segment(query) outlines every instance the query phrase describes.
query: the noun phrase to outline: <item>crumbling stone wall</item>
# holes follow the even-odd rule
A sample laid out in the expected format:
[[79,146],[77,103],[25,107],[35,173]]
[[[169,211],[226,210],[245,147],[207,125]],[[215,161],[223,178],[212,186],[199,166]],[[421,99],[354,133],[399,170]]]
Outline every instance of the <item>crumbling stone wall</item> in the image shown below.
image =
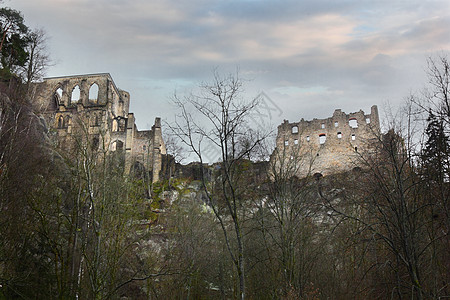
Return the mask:
[[151,130],[139,131],[135,127],[133,136],[134,136],[132,144],[133,152],[133,156],[131,161],[142,163],[144,168],[151,172],[153,181],[160,181],[160,173],[162,166],[162,155],[166,155],[166,150],[164,142],[162,137],[161,124],[161,118],[156,118]]
[[278,131],[276,143],[276,148],[271,158],[272,163],[280,165],[283,164],[292,170],[293,175],[303,177],[317,173],[325,175],[348,170],[356,166],[360,155],[368,151],[377,143],[380,132],[379,116],[377,106],[371,106],[371,114],[366,114],[362,111],[346,114],[337,108],[331,117],[324,119],[315,119],[308,121],[302,119],[298,122],[291,123],[286,120],[278,127]]
[[[62,148],[68,150],[72,147],[70,139],[74,134],[86,134],[91,141],[91,147],[100,150],[122,152],[125,160],[125,171],[129,172],[134,164],[138,162],[154,173],[161,168],[161,155],[165,153],[165,148],[161,133],[160,118],[156,119],[154,128],[147,131],[139,131],[135,123],[134,115],[129,112],[130,94],[118,88],[108,73],[46,78],[37,88],[38,94],[36,106],[45,117],[47,123],[54,132]],[[152,155],[147,157],[143,155],[146,149],[151,149]],[[154,181],[159,180],[158,176],[153,176]]]

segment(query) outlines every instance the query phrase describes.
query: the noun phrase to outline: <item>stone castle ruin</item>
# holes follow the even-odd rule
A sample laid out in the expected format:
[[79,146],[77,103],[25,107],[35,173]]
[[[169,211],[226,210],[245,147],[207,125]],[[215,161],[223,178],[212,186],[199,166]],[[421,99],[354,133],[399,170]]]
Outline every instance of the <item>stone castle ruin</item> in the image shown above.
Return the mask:
[[[150,172],[153,182],[159,181],[163,162],[163,156],[167,154],[162,136],[160,118],[156,118],[151,130],[139,131],[136,126],[134,114],[129,112],[130,94],[118,88],[109,73],[93,74],[46,78],[37,87],[37,104],[59,145],[61,149],[69,150],[75,147],[73,137],[81,134],[88,138],[90,147],[94,150],[103,150],[123,154],[125,171],[137,170],[141,171],[146,170]],[[326,175],[351,169],[360,154],[370,150],[380,133],[380,127],[377,106],[371,106],[371,113],[366,115],[363,111],[347,114],[338,109],[334,112],[332,117],[325,119],[302,120],[293,124],[286,120],[278,127],[276,148],[271,157],[275,165],[288,164],[295,166],[294,174],[301,177],[318,173]]]
[[156,118],[155,122],[151,130],[139,131],[136,126],[134,114],[129,112],[130,100],[130,94],[118,88],[108,73],[45,78],[43,82],[38,86],[38,105],[51,129],[56,135],[62,149],[67,149],[71,147],[70,137],[81,133],[89,137],[91,147],[96,150],[106,150],[123,153],[125,158],[125,171],[128,172],[133,168],[145,169],[150,171],[154,182],[158,181],[162,162],[162,155],[167,154],[162,136],[160,118]]
[[282,164],[286,165],[292,165],[293,173],[299,177],[303,177],[318,173],[326,175],[352,169],[357,165],[355,164],[362,153],[369,151],[375,145],[378,140],[380,132],[379,116],[377,106],[371,106],[371,114],[366,114],[362,111],[347,114],[338,109],[334,111],[333,116],[325,119],[314,119],[311,121],[306,121],[302,119],[298,122],[291,123],[286,120],[278,127],[278,132],[276,142],[276,148],[271,157],[271,161],[278,165]]

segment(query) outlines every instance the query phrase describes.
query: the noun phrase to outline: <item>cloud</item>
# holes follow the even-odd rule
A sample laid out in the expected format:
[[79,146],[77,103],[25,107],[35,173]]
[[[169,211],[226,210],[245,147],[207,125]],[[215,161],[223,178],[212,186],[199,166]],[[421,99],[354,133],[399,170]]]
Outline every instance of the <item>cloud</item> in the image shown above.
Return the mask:
[[32,1],[6,0],[4,4],[22,10],[29,25],[45,27],[51,38],[52,56],[61,63],[49,70],[49,75],[55,76],[79,73],[110,72],[118,85],[132,94],[132,109],[139,110],[138,123],[148,124],[148,116],[170,117],[172,113],[166,106],[167,100],[176,88],[186,90],[211,77],[211,69],[218,66],[225,71],[239,67],[243,75],[252,79],[246,92],[256,94],[263,90],[282,108],[288,118],[329,114],[337,107],[349,111],[369,108],[373,104],[380,104],[388,98],[399,99],[422,82],[426,57],[434,52],[450,50],[450,4],[446,1],[405,1],[397,2],[375,1],[303,1],[199,0],[185,1],[163,0],[96,0],[48,0]]

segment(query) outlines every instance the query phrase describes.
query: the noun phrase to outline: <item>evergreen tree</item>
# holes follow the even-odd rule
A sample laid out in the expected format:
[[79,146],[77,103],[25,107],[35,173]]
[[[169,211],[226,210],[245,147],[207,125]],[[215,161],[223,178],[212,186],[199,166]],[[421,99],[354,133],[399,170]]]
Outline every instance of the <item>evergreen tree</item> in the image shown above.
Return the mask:
[[424,166],[424,171],[431,180],[441,183],[448,179],[449,173],[449,162],[450,146],[449,137],[445,134],[444,122],[441,120],[430,111],[428,119],[427,118],[428,125],[425,132],[427,139],[422,155],[422,159]]
[[9,8],[0,8],[0,34],[1,38],[0,45],[0,59],[3,76],[7,79],[11,73],[15,72],[17,67],[24,66],[28,59],[29,53],[25,50],[30,41],[28,28],[24,23],[24,19],[22,15],[19,11]]

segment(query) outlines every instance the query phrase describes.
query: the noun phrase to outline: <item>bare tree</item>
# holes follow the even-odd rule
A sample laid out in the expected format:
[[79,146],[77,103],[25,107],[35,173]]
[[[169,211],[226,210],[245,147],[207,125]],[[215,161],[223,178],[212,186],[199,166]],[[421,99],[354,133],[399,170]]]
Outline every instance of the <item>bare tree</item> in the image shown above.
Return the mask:
[[[379,145],[371,154],[361,155],[360,166],[364,169],[357,180],[353,182],[353,187],[345,190],[335,191],[326,191],[319,182],[319,194],[329,209],[341,216],[343,221],[349,220],[357,223],[359,228],[358,232],[371,232],[373,236],[373,241],[382,245],[384,249],[388,249],[392,259],[385,258],[385,264],[390,265],[395,275],[396,282],[392,287],[392,294],[396,294],[401,298],[406,294],[410,294],[418,299],[439,296],[434,294],[428,279],[431,271],[424,262],[429,258],[431,246],[439,241],[442,236],[430,236],[428,233],[432,208],[425,195],[427,194],[423,180],[419,175],[415,161],[414,152],[406,142],[409,137],[403,137],[399,131],[390,130],[387,134],[380,138]],[[336,204],[339,200],[352,208],[346,210]]]
[[450,129],[450,62],[447,56],[441,55],[436,58],[430,58],[427,60],[428,66],[428,72],[427,72],[429,83],[429,88],[425,90],[425,94],[424,101],[420,101],[420,106],[424,108],[425,112],[429,112],[430,110],[441,119],[445,122],[447,133]]
[[298,177],[300,168],[310,169],[312,162],[306,154],[306,145],[287,146],[283,144],[278,146],[273,153],[269,165],[270,179],[267,183],[267,197],[261,197],[259,207],[262,214],[257,217],[267,250],[272,253],[270,269],[277,268],[276,272],[278,280],[276,297],[286,297],[290,294],[300,297],[307,297],[305,290],[312,279],[310,275],[313,267],[317,262],[316,256],[319,252],[317,250],[319,242],[314,242],[313,237],[317,240],[318,233],[319,205],[315,198],[315,192],[311,183],[314,179],[309,173],[303,174],[302,179]]
[[26,49],[28,53],[29,57],[27,62],[21,69],[21,73],[25,81],[27,88],[29,88],[30,83],[41,79],[45,74],[45,69],[51,65],[51,61],[47,47],[48,38],[46,33],[44,29],[40,28],[41,29],[36,29],[30,32],[28,36],[28,45]]
[[165,176],[169,183],[169,187],[172,187],[172,181],[174,174],[175,169],[176,171],[176,165],[180,163],[187,158],[186,151],[183,146],[179,141],[177,137],[171,134],[163,134],[163,139],[165,144],[166,150],[166,155],[163,156],[163,172]]
[[[240,169],[240,162],[259,146],[261,142],[265,137],[252,130],[248,121],[248,117],[258,104],[258,100],[243,101],[242,94],[243,83],[238,74],[225,76],[221,76],[215,71],[212,83],[205,83],[200,86],[200,93],[196,95],[190,95],[181,99],[176,95],[174,100],[181,113],[170,127],[172,131],[194,154],[203,166],[204,161],[212,158],[211,151],[221,158],[220,159],[213,181],[209,181],[205,173],[206,169],[202,168],[202,184],[208,203],[211,207],[223,231],[228,251],[236,269],[239,280],[239,291],[241,300],[245,298],[245,281],[244,250],[241,209],[245,199],[242,184],[243,175]],[[229,234],[228,225],[230,221],[236,243],[234,248]]]

